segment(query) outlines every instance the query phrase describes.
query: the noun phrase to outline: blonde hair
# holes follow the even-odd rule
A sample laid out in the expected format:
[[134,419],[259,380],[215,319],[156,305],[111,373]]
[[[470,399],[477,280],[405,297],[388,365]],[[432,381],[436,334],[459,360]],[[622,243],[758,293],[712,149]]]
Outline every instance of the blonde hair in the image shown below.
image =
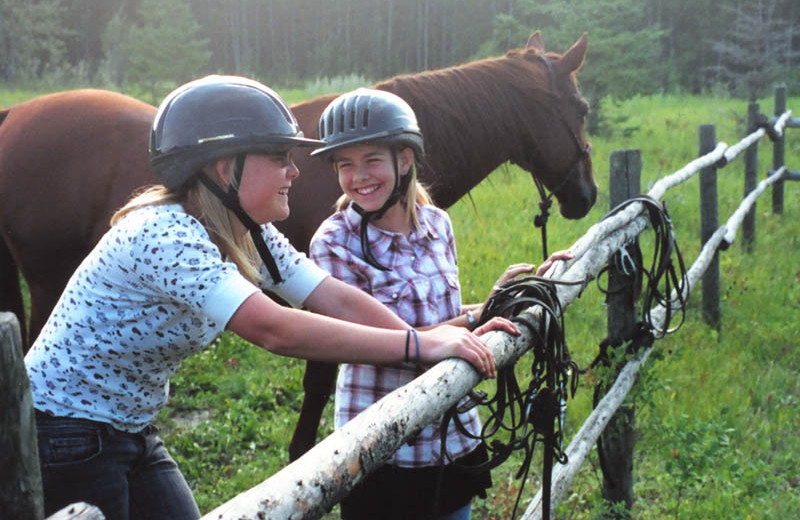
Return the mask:
[[[416,209],[416,204],[424,205],[433,203],[427,189],[417,178],[417,171],[416,152],[407,175],[411,176],[408,188],[399,201],[405,210],[407,221],[412,223],[414,228],[419,228],[419,218]],[[342,194],[337,200],[334,206],[336,211],[341,211],[348,207],[352,199],[347,194]],[[413,203],[408,202],[413,200]]]
[[[222,202],[201,182],[194,182],[188,187],[183,187],[173,191],[161,185],[151,186],[133,196],[129,202],[115,213],[110,220],[112,226],[134,210],[147,206],[178,203],[182,205],[185,211],[199,220],[208,232],[212,242],[218,247],[222,256],[235,264],[242,275],[254,284],[258,284],[263,278],[260,269],[262,261],[249,233],[241,234],[238,217],[224,206]],[[216,183],[222,184],[215,171],[214,163],[203,168],[203,172]],[[230,160],[227,167],[232,170],[235,162]],[[234,179],[234,187],[238,187]]]

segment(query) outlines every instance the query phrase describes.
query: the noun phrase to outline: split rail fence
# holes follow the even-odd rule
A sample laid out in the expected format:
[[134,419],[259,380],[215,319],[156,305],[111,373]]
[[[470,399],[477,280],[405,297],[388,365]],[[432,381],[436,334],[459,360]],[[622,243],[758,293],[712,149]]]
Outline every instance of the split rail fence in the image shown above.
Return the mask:
[[[443,361],[409,384],[392,392],[321,442],[299,459],[257,486],[243,493],[204,516],[202,520],[243,519],[319,519],[348,493],[355,483],[378,467],[405,442],[432,421],[441,416],[481,381],[477,374],[465,361],[452,359]],[[786,180],[799,180],[800,174],[788,171],[783,164],[783,133],[785,127],[800,127],[800,121],[785,110],[785,87],[776,90],[776,108],[782,111],[767,125],[754,129],[761,121],[757,106],[750,105],[752,133],[733,146],[719,143],[683,168],[656,183],[647,195],[660,201],[667,190],[688,180],[702,170],[704,180],[743,153],[749,153],[746,168],[746,197],[734,214],[705,241],[702,251],[687,273],[686,297],[716,258],[717,250],[729,246],[743,221],[753,222],[753,207],[758,196],[770,186],[774,186],[773,207],[777,213],[782,211],[782,183]],[[633,203],[622,211],[596,224],[570,248],[575,259],[555,265],[544,277],[571,282],[582,282],[595,278],[613,255],[649,227],[648,211],[639,203]],[[568,465],[555,465],[552,481],[552,502],[553,508],[564,495],[582,462],[634,384],[637,372],[653,351],[650,347],[624,366],[614,384],[583,425],[566,450]],[[501,332],[491,332],[484,336],[500,367],[513,363],[528,351],[536,337],[523,327],[521,336],[513,337]],[[774,168],[769,176],[752,189],[748,188],[750,172],[755,172],[754,145],[768,133],[775,138]],[[585,285],[558,285],[558,297],[563,309],[578,297]],[[522,516],[527,520],[541,517],[542,493],[540,490]],[[662,324],[669,309],[661,307],[651,311],[654,326]],[[529,323],[538,323],[540,309],[533,307],[522,313],[530,315]],[[714,216],[705,225],[716,225]],[[755,233],[748,233],[746,240],[751,241]]]
[[[353,485],[388,459],[401,445],[448,410],[481,381],[478,375],[466,361],[451,359],[439,363],[411,383],[392,392],[276,474],[205,515],[202,520],[243,519],[310,519],[322,517],[352,489]],[[718,250],[731,244],[740,225],[747,245],[754,237],[754,206],[757,198],[771,186],[773,211],[780,214],[783,208],[783,181],[800,179],[800,172],[791,172],[783,165],[785,127],[800,127],[800,119],[792,118],[786,107],[785,87],[776,89],[775,117],[766,122],[758,112],[758,105],[751,102],[749,124],[752,132],[734,146],[714,142],[714,127],[700,128],[700,156],[678,171],[658,181],[647,194],[659,202],[667,190],[700,173],[703,208],[702,239],[705,245],[687,273],[686,294],[702,279],[704,317],[712,326],[718,326],[719,294],[713,295]],[[594,225],[570,248],[575,258],[555,265],[544,277],[578,283],[556,286],[562,310],[577,298],[589,280],[595,279],[613,256],[650,226],[646,207],[637,201]],[[21,449],[36,456],[35,437],[29,390],[21,362],[21,345],[14,338],[13,315],[3,313],[0,320],[0,345],[3,364],[0,368],[0,395],[15,402],[4,404],[0,422],[3,433],[0,454]],[[578,469],[636,381],[637,373],[650,356],[653,346],[631,358],[565,450],[569,463],[555,466],[552,473],[551,499],[553,508],[565,494]],[[715,200],[716,171],[742,154],[746,153],[745,199],[724,225],[718,227]],[[4,488],[17,495],[15,518],[41,518],[32,511],[41,510],[41,489],[37,465],[30,460],[13,468],[4,465]],[[536,333],[523,327],[520,337],[494,331],[484,336],[500,367],[512,364],[530,349]],[[611,158],[612,170],[634,182],[612,189],[612,204],[638,194],[639,151],[614,152]],[[773,168],[767,178],[756,184],[755,144],[767,134],[773,139]],[[542,518],[542,493],[541,489],[522,516],[527,520]],[[651,309],[651,320],[657,328],[673,310],[662,307]],[[523,312],[532,324],[539,323],[540,308],[532,307]],[[0,509],[8,510],[10,496],[0,494]]]

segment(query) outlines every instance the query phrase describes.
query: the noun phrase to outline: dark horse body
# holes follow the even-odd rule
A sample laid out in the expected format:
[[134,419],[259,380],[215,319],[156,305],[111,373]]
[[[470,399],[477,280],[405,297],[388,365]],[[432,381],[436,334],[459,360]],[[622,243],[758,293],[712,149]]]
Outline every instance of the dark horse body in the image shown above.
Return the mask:
[[[87,90],[48,95],[14,106],[0,114],[0,310],[13,310],[24,324],[17,269],[24,275],[31,293],[31,313],[26,345],[37,335],[73,271],[107,229],[110,216],[138,188],[156,181],[148,163],[147,140],[155,108],[124,96],[105,91]],[[545,54],[540,36],[535,32],[524,49],[512,50],[503,56],[436,71],[397,77],[375,86],[404,97],[417,114],[426,142],[426,161],[419,175],[440,207],[449,207],[501,164],[510,161],[532,173],[556,195],[563,216],[576,219],[586,215],[597,197],[583,126],[586,105],[578,92],[574,74],[584,62],[586,35],[562,55]],[[321,221],[329,215],[341,189],[328,164],[299,152],[295,158],[301,173],[290,193],[291,217],[277,225],[300,250],[307,250],[308,242]],[[321,411],[330,393],[335,367],[310,364],[304,380],[306,398],[290,452],[294,459],[313,445]],[[324,96],[292,107],[306,136],[315,136],[318,118],[333,96]]]

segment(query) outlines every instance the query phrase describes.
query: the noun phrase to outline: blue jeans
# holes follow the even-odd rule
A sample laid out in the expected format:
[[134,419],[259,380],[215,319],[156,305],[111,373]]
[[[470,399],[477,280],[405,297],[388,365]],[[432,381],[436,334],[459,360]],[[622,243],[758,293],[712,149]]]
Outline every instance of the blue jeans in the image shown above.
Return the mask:
[[156,428],[151,426],[138,433],[129,433],[118,430],[108,424],[80,419],[50,417],[37,411],[36,418],[46,517],[71,504],[82,501],[97,506],[108,520],[197,520],[200,513],[187,483],[156,433]]
[[471,504],[468,504],[457,510],[443,516],[440,516],[438,520],[470,520],[471,514]]

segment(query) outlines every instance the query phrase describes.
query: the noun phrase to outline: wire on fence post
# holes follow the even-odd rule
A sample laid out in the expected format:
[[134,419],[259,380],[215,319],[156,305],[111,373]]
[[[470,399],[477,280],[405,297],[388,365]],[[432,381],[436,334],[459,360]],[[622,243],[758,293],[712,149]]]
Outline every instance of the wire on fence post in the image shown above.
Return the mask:
[[[718,228],[717,169],[715,165],[710,165],[700,170],[700,183],[701,244],[705,244]],[[720,283],[718,254],[715,254],[711,264],[704,274],[702,280],[702,313],[704,321],[711,327],[720,331]],[[715,125],[701,125],[699,129],[699,156],[703,156],[714,149],[716,142]]]

